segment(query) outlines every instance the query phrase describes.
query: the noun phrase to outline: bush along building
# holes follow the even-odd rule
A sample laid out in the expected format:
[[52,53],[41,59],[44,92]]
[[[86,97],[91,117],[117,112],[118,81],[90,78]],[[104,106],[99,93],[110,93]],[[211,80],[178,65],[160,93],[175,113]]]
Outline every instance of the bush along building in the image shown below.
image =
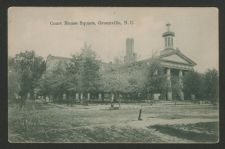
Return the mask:
[[[148,99],[160,99],[171,100],[175,99],[184,100],[183,85],[182,79],[186,72],[193,71],[196,63],[182,53],[179,49],[175,49],[173,46],[173,40],[175,33],[170,30],[170,24],[166,24],[168,30],[161,35],[165,41],[165,47],[160,51],[159,55],[146,59],[137,61],[137,58],[134,47],[134,38],[126,38],[126,54],[124,57],[124,63],[120,64],[108,63],[99,61],[99,71],[101,78],[98,84],[98,88],[99,89],[84,93],[80,90],[75,87],[75,89],[71,91],[66,93],[70,95],[77,100],[81,100],[84,98],[103,101],[101,100],[121,99],[125,101],[127,100]],[[65,58],[48,55],[46,62],[46,74],[48,74],[58,67],[62,67],[65,71],[66,64],[70,64],[71,60],[70,58]]]

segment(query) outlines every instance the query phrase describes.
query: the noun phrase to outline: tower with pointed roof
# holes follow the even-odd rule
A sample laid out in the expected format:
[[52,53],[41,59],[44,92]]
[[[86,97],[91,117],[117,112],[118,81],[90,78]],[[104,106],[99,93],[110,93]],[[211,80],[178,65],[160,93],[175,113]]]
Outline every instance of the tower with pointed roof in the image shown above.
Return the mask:
[[169,23],[166,24],[167,28],[167,31],[162,34],[162,36],[164,39],[164,49],[165,50],[161,51],[161,55],[162,54],[168,53],[174,50],[173,45],[174,43],[173,38],[175,35],[175,33],[170,30],[171,24]]

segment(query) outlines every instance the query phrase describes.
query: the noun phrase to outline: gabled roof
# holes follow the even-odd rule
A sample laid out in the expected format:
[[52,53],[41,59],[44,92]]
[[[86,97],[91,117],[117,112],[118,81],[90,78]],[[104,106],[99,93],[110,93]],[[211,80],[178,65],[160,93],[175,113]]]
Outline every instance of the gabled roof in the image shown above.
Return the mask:
[[[180,50],[176,49],[172,49],[174,50],[171,50],[168,52],[163,53],[158,57],[163,60],[168,61],[179,63],[180,62],[171,60],[168,59],[165,59],[165,58],[173,55],[177,55],[178,56],[185,61],[190,65],[195,66],[193,65],[197,65],[194,61],[189,58],[182,53],[181,54]],[[180,63],[184,63],[182,62],[181,62]]]

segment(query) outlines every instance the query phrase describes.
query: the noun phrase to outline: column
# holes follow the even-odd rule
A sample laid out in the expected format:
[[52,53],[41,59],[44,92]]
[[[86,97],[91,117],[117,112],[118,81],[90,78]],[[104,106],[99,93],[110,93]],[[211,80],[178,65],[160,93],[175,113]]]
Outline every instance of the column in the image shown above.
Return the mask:
[[103,100],[102,99],[102,94],[100,93],[99,92],[98,97],[99,101]]
[[167,79],[168,85],[167,98],[168,100],[172,100],[172,93],[171,80],[171,73],[170,68],[167,68],[166,71]]
[[111,96],[111,108],[115,107],[114,106],[114,93],[112,93]]
[[88,102],[90,99],[90,93],[88,93],[87,96]]
[[114,93],[112,93],[111,96],[111,102],[114,102]]
[[154,73],[154,75],[156,75],[157,77],[158,73],[158,71],[157,69]]
[[63,100],[64,102],[67,98],[67,96],[64,92],[63,96]]
[[83,93],[81,92],[80,97],[80,101],[82,105],[83,103]]
[[75,98],[77,103],[78,101],[79,103],[79,93],[76,93],[75,97],[76,96]]
[[184,100],[183,86],[183,74],[182,70],[179,70],[179,81],[181,89],[180,90],[180,99],[183,100]]

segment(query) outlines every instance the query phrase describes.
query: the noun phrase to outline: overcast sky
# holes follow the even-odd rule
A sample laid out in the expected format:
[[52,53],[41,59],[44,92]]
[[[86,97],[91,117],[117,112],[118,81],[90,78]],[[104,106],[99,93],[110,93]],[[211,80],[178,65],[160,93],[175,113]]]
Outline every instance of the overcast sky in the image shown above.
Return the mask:
[[[134,50],[137,54],[139,59],[143,59],[151,57],[153,51],[158,51],[164,49],[164,40],[161,34],[167,30],[165,24],[169,22],[171,25],[171,31],[175,31],[174,44],[174,48],[178,47],[181,52],[197,63],[196,70],[202,72],[209,68],[214,68],[218,69],[218,10],[215,8],[134,8],[118,8],[114,7],[100,8],[92,7],[64,8],[60,7],[56,8],[50,7],[41,8],[29,7],[25,8],[19,7],[10,7],[8,13],[8,31],[9,35],[8,52],[9,56],[15,56],[16,53],[27,50],[34,50],[37,54],[46,58],[49,54],[57,56],[69,57],[75,53],[79,53],[85,42],[92,45],[92,49],[96,51],[98,58],[106,62],[113,61],[114,57],[121,57],[125,55],[125,42],[126,38],[130,37],[134,38]],[[85,27],[80,25],[50,25],[50,22],[71,21],[75,22],[86,21],[94,21],[98,24],[98,21],[119,21],[122,23],[126,20],[132,20],[134,24],[132,25],[90,25]]]

